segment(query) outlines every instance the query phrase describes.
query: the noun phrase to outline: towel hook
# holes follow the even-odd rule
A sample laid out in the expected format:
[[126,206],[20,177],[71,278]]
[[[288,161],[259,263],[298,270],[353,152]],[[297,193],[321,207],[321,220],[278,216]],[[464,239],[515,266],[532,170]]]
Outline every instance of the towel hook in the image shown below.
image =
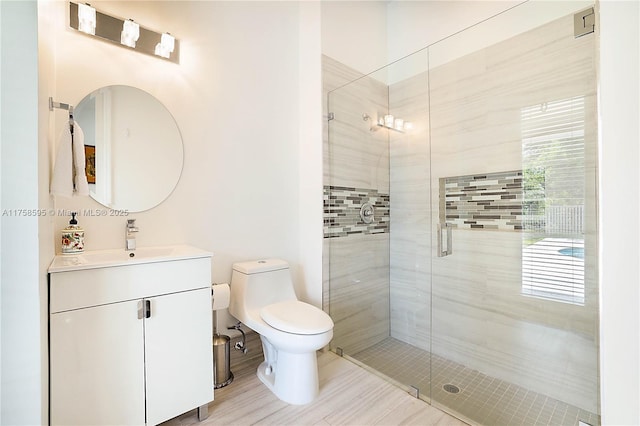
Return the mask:
[[73,136],[74,128],[74,119],[73,115],[74,109],[73,105],[54,101],[52,97],[49,97],[49,110],[52,111],[56,108],[66,110],[69,112],[69,122],[70,130]]
[[70,114],[74,113],[73,112],[73,106],[69,104],[63,103],[58,102],[54,101],[52,97],[49,97],[49,110],[52,111],[56,108],[70,111]]

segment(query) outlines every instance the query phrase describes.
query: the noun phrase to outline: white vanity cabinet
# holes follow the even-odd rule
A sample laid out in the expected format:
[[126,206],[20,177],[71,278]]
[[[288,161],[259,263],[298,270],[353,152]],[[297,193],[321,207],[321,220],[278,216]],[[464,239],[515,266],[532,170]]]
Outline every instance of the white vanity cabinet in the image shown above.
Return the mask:
[[79,268],[54,268],[55,260],[50,269],[50,419],[51,425],[155,425],[213,401],[211,281],[211,255],[200,251],[203,257],[193,257],[135,262],[96,267],[88,260]]

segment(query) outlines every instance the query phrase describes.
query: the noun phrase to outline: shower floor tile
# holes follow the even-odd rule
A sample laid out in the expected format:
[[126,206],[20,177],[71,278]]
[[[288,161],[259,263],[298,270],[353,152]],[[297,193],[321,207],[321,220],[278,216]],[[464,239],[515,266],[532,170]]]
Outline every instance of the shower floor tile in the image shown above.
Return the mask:
[[[404,385],[416,388],[423,399],[431,399],[432,404],[441,406],[462,418],[475,424],[488,425],[577,425],[579,420],[594,426],[600,425],[600,417],[596,414],[583,410],[508,382],[491,377],[480,372],[435,355],[430,358],[429,352],[393,338],[389,337],[375,345],[352,355],[355,360]],[[459,388],[459,393],[449,393],[442,388],[446,384],[452,384]],[[430,368],[434,370],[433,383],[429,382]]]

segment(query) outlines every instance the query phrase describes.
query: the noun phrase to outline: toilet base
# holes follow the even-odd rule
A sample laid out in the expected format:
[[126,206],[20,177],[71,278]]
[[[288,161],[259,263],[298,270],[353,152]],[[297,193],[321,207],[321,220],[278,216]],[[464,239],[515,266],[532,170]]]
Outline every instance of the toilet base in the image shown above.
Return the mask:
[[319,387],[317,361],[316,351],[308,353],[289,353],[280,351],[276,352],[270,344],[262,337],[265,360],[259,366],[257,370],[257,376],[280,400],[293,405],[303,405],[312,402],[319,393]]

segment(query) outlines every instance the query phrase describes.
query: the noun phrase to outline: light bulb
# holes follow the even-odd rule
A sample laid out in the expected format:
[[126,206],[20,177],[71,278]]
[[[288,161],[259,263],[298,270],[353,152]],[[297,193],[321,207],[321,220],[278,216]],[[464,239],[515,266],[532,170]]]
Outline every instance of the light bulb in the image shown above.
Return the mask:
[[78,3],[78,31],[84,32],[88,34],[95,35],[96,21],[96,9],[87,4],[82,4]]
[[155,50],[155,54],[165,58],[169,58],[171,53],[174,51],[175,45],[175,38],[171,34],[167,33],[163,33],[161,37],[161,41],[156,45]]
[[392,115],[385,115],[384,118],[384,122],[386,127],[393,128],[394,124],[394,116]]
[[139,38],[140,33],[139,26],[137,23],[130,19],[123,22],[123,29],[121,33],[121,44],[134,48],[136,47],[136,42]]

